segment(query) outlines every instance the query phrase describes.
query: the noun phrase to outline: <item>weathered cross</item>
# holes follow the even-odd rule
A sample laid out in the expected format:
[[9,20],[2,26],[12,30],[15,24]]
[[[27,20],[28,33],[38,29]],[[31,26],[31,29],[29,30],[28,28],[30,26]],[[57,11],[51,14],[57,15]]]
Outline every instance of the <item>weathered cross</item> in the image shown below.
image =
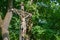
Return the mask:
[[13,12],[14,12],[18,14],[20,16],[21,20],[21,24],[20,35],[19,39],[20,38],[19,40],[25,40],[26,38],[25,37],[27,29],[27,25],[28,25],[26,21],[26,18],[31,17],[32,17],[32,14],[25,11],[24,10],[24,5],[22,1],[21,3],[21,10],[13,9],[12,8]]

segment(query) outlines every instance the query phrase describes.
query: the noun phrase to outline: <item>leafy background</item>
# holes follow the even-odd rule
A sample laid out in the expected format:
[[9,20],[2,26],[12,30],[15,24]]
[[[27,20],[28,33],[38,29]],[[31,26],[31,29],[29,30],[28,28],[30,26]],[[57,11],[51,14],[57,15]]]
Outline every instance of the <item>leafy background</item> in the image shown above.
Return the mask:
[[[24,1],[25,11],[30,12],[33,14],[32,18],[33,26],[31,30],[31,40],[60,40],[60,0],[34,0],[31,6],[29,6],[30,0],[15,0],[13,2],[14,5],[12,6],[18,9],[20,9],[20,3],[23,1],[23,3]],[[20,27],[20,18],[17,14],[13,14],[13,16],[9,26],[10,40],[18,40],[19,39],[19,35],[20,29],[19,31]],[[1,15],[3,20],[5,16],[6,15],[7,7],[7,1],[9,0],[0,0],[0,17]],[[1,38],[1,31],[0,33],[0,40]]]

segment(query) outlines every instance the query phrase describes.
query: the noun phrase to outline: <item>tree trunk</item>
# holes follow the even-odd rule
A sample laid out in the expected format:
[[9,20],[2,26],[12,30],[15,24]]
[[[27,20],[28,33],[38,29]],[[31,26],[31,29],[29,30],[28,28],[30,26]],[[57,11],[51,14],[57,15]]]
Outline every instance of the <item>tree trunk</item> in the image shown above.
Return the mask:
[[1,26],[1,25],[3,21],[0,15],[0,28]]
[[6,15],[2,25],[1,24],[2,30],[2,36],[3,40],[9,40],[9,33],[8,28],[10,21],[12,17],[12,12],[10,12],[8,11]]
[[2,32],[1,25],[3,20],[2,19],[0,15],[0,40],[2,40]]
[[8,9],[5,17],[3,21],[3,24],[1,25],[2,29],[2,36],[3,40],[11,40],[9,38],[9,34],[8,27],[12,17],[12,10],[11,12],[12,4],[13,0],[8,0]]

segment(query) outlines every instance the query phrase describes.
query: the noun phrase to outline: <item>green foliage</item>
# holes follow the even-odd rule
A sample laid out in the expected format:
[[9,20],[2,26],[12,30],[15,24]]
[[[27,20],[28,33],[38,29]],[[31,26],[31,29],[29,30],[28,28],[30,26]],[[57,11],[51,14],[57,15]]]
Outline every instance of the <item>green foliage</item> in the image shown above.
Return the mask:
[[10,34],[10,40],[19,40],[19,36],[20,30],[19,32],[20,28],[20,17],[16,14],[14,14],[11,21],[9,28]]
[[[55,1],[53,0],[37,0],[39,1],[35,0],[34,1],[31,6],[30,4],[30,0],[18,0],[14,0],[13,4],[15,4],[13,6],[18,9],[20,9],[20,3],[23,1],[24,2],[25,10],[25,11],[29,12],[33,14],[32,17],[33,26],[31,32],[31,40],[60,40],[60,0]],[[20,17],[16,14],[14,14],[12,18],[11,22],[9,26],[10,38],[12,40],[18,40],[19,39],[19,35],[20,29],[19,31],[20,27]],[[1,0],[0,3],[0,11],[1,9],[0,14],[4,20],[5,14],[6,16],[7,7],[8,3],[7,5],[7,0],[3,1],[5,0]]]
[[33,27],[31,31],[32,31],[33,38],[37,39],[36,40],[40,39],[41,34],[43,34],[46,30],[39,26],[34,26],[36,27]]

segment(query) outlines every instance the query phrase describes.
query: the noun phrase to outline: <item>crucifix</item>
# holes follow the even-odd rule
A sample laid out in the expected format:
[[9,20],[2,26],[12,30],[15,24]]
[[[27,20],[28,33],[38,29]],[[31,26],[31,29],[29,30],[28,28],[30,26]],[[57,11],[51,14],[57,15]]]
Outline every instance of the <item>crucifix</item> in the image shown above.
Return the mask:
[[14,8],[15,9],[12,9],[13,12],[18,14],[20,16],[21,22],[20,33],[20,35],[19,40],[27,40],[25,36],[26,35],[27,27],[28,23],[27,25],[27,19],[28,17],[32,17],[32,14],[25,11],[24,10],[24,4],[25,3],[21,2],[21,10],[18,10]]

